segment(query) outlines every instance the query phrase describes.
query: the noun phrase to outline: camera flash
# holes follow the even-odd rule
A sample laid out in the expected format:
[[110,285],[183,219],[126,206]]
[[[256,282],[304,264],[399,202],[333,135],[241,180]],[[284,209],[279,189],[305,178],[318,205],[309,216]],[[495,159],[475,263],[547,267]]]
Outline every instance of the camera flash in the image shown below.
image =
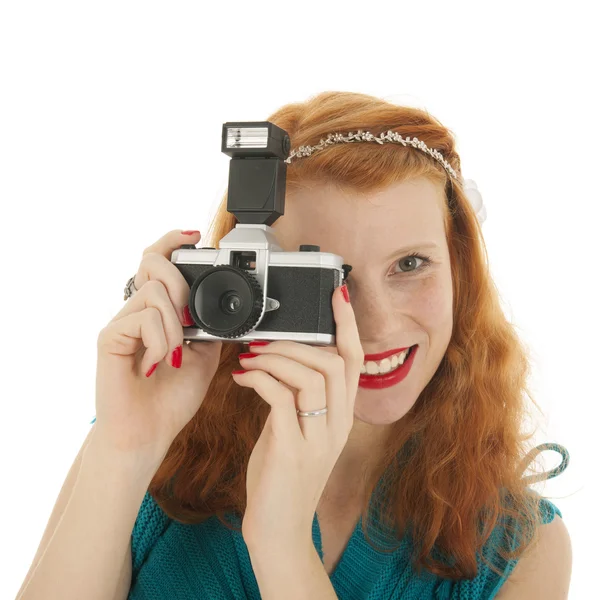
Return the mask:
[[227,148],[266,148],[268,143],[268,137],[269,133],[267,127],[247,127],[243,128],[237,127],[227,128],[226,145]]

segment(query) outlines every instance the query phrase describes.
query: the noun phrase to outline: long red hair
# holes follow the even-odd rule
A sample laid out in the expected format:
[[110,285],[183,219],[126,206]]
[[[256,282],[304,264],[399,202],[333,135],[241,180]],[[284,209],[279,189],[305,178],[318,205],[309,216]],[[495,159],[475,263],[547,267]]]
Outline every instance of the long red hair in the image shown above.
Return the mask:
[[[356,192],[371,193],[401,181],[422,176],[444,187],[446,200],[445,223],[453,277],[453,334],[439,368],[396,429],[392,429],[384,458],[366,486],[372,494],[383,474],[389,474],[380,521],[396,529],[398,538],[409,528],[414,541],[413,566],[450,579],[472,578],[477,574],[476,551],[481,549],[500,519],[510,519],[517,527],[509,527],[508,535],[517,535],[517,551],[499,550],[505,559],[516,559],[537,539],[539,495],[532,493],[521,477],[523,460],[529,449],[526,442],[535,434],[520,432],[532,404],[539,408],[526,386],[530,370],[529,353],[502,309],[498,292],[488,270],[486,249],[478,220],[462,189],[435,159],[417,149],[396,144],[355,143],[334,145],[287,165],[288,191],[308,181],[328,181]],[[230,372],[239,367],[237,356],[244,351],[241,343],[223,343],[219,367],[199,411],[176,437],[148,490],[168,517],[187,524],[199,523],[216,514],[225,527],[234,527],[225,518],[226,513],[244,514],[246,503],[246,467],[271,407],[251,389],[235,385]],[[282,107],[267,119],[288,132],[293,147],[316,144],[329,133],[366,130],[376,134],[390,130],[422,140],[429,148],[437,149],[459,174],[461,167],[453,133],[425,110],[393,104],[365,94],[345,92],[324,92],[307,100]],[[226,210],[226,193],[202,245],[217,247],[220,239],[235,227],[236,218]],[[363,505],[363,529],[372,546],[365,524],[370,517],[368,496]],[[433,559],[430,554],[435,545],[453,564]]]

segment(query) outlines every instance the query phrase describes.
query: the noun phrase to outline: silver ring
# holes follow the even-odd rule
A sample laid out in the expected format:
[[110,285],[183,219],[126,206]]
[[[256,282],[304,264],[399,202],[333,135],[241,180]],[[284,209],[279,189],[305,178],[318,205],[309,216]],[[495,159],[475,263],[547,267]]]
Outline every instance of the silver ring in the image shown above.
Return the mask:
[[138,291],[134,284],[135,275],[128,280],[124,290],[124,299],[125,301],[130,297],[136,292]]
[[325,406],[325,408],[318,410],[312,411],[302,412],[299,410],[297,410],[297,415],[300,416],[304,417],[319,416],[327,413],[328,410]]

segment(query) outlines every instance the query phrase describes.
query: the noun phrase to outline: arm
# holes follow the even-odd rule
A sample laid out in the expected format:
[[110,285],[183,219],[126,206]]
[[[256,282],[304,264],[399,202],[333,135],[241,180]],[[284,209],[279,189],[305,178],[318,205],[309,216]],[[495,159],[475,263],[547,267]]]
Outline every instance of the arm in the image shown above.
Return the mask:
[[129,570],[124,565],[130,553],[130,538],[138,511],[149,484],[160,463],[159,458],[122,453],[107,444],[96,434],[84,450],[78,475],[70,498],[51,538],[37,565],[17,600],[65,600],[85,598],[89,600],[114,600],[118,589],[124,589]]
[[31,564],[30,568],[16,597],[18,597],[24,589],[46,548],[64,512],[72,492],[80,469],[83,453],[95,431],[95,424],[90,430],[79,451],[66,477],[59,494],[36,552]]
[[276,600],[283,598],[290,600],[311,600],[316,597],[322,600],[337,600],[337,596],[329,578],[314,546],[306,548],[296,547],[280,551],[249,550],[251,561],[258,584],[262,600]]

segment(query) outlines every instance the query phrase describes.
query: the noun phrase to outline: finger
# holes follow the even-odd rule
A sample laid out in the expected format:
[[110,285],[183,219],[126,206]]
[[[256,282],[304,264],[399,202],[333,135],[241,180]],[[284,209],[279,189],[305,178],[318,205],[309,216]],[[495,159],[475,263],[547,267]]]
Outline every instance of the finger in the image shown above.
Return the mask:
[[[325,440],[328,427],[340,433],[340,437],[348,433],[344,374],[342,358],[329,356],[325,360],[316,352],[309,351],[304,352],[301,344],[291,343],[292,353],[295,345],[299,347],[294,359],[275,353],[262,354],[251,358],[238,357],[243,369],[252,370],[257,369],[267,373],[277,380],[297,390],[296,408],[303,412],[318,410],[327,407],[328,412],[319,418],[306,421],[307,417],[299,417],[301,430],[306,440],[317,438]],[[307,365],[298,356],[304,353]],[[331,406],[338,407],[338,410],[329,411]],[[335,421],[341,417],[341,421]]]
[[[171,263],[171,257],[174,251],[179,249],[184,244],[195,244],[201,239],[201,231],[187,230],[185,234],[183,230],[177,229],[169,232],[163,236],[153,244],[147,247],[142,254],[142,263],[144,263],[143,257],[149,254],[157,254],[161,256]],[[183,307],[188,304],[189,294],[189,286],[179,271],[174,267],[188,287],[188,297],[184,299],[183,303],[174,301],[174,305],[180,316],[182,324],[186,325],[183,315]],[[147,279],[145,276],[141,264],[134,278],[134,286],[138,291]],[[169,290],[170,287],[168,282],[163,281]]]
[[201,356],[212,356],[216,354],[220,357],[223,343],[221,340],[216,340],[212,341],[199,339],[201,340],[185,340],[185,345],[192,351]]
[[173,361],[173,351],[183,344],[183,328],[173,305],[165,287],[160,281],[155,280],[151,280],[144,285],[141,290],[131,297],[120,312],[111,320],[111,323],[116,322],[131,314],[138,313],[149,307],[154,307],[159,311],[168,347],[168,351],[167,362],[172,366],[176,366]]
[[361,343],[354,312],[351,303],[346,301],[342,289],[346,286],[340,286],[334,290],[332,301],[333,311],[336,324],[336,345],[338,353],[344,360],[345,368],[345,375],[348,410],[353,420],[354,407],[360,374],[364,359],[364,354]]
[[[271,342],[264,346],[255,346],[250,343],[250,352],[261,356],[270,355],[277,355],[286,357],[322,374],[325,378],[325,385],[326,403],[328,411],[324,421],[329,425],[334,424],[344,429],[346,424],[353,421],[353,408],[350,412],[347,397],[345,368],[345,362],[334,347],[321,347],[285,340]],[[314,402],[309,399],[305,402],[303,397],[299,409],[303,411],[315,410]],[[318,409],[325,407],[324,403]]]
[[294,396],[293,392],[281,384],[269,374],[262,371],[247,371],[242,374],[232,374],[234,381],[240,386],[253,388],[271,407],[270,417],[272,422],[273,437],[283,444],[293,444],[292,449],[304,439],[299,426]]
[[147,375],[154,364],[164,360],[167,355],[169,348],[163,325],[160,311],[154,307],[148,307],[141,311],[129,314],[117,321],[111,321],[100,333],[98,337],[98,352],[104,352],[110,354],[124,356],[134,355],[143,345],[146,349],[140,367],[141,374]]
[[153,244],[149,246],[143,251],[143,255],[150,253],[158,253],[170,260],[173,252],[178,249],[183,244],[196,244],[200,239],[201,235],[199,231],[189,235],[183,234],[183,230],[176,229],[169,232],[162,237]]
[[154,280],[159,281],[163,284],[178,316],[179,321],[182,326],[190,326],[191,324],[184,315],[184,307],[188,305],[190,293],[190,287],[181,272],[171,261],[161,254],[157,252],[149,252],[144,254],[134,281],[134,284],[139,292],[147,282]]

